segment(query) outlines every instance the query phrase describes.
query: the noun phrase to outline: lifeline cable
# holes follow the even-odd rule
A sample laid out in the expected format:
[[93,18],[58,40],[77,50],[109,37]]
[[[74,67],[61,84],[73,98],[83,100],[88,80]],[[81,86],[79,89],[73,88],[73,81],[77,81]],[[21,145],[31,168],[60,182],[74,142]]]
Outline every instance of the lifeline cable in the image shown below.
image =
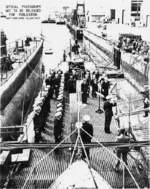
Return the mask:
[[73,131],[73,132],[65,138],[58,144],[54,147],[56,148],[54,148],[49,152],[42,158],[38,161],[37,161],[31,170],[29,174],[29,175],[25,181],[25,182],[22,189],[24,189],[29,179],[32,174],[33,170],[34,172],[34,168],[35,168],[47,157],[58,147],[66,140],[73,134],[75,133],[77,129],[76,129],[74,130]]
[[130,171],[128,167],[123,161],[123,160],[117,157],[114,153],[109,150],[102,144],[97,140],[98,139],[94,137],[87,132],[82,128],[81,128],[88,136],[93,137],[94,140],[101,146],[109,153],[116,158],[125,166],[129,173],[131,177],[136,185],[137,188],[140,189],[140,188],[137,182]]

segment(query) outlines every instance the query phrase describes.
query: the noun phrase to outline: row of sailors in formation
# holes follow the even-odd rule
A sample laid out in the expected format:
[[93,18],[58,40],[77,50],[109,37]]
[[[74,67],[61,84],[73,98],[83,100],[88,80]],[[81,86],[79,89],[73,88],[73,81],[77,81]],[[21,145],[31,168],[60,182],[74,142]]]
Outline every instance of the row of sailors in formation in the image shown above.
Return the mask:
[[65,106],[64,99],[64,74],[62,74],[61,81],[60,80],[59,94],[57,100],[57,106],[55,115],[54,120],[54,135],[55,143],[59,143],[62,139],[63,122],[64,110]]
[[[35,100],[33,107],[33,126],[34,124],[33,128],[35,133],[35,142],[37,142],[42,139],[41,134],[42,130],[43,132],[45,128],[46,122],[47,117],[50,112],[50,99],[49,88],[44,88],[46,89],[41,92],[40,90],[40,92],[36,99]],[[29,120],[29,121],[28,120],[27,118],[27,125],[28,125],[28,121],[29,123],[31,122],[30,119],[30,115],[29,118],[28,116]],[[31,130],[29,134],[30,135],[32,135],[33,134]],[[29,138],[33,138],[31,137],[33,136],[29,136]],[[34,139],[30,139],[32,140]]]
[[[38,101],[34,103],[34,107],[35,115],[33,120],[34,124],[35,137],[35,141],[38,142],[42,140],[42,136],[41,135],[42,133],[45,129],[47,117],[50,112],[50,100],[52,97],[53,91],[55,90],[54,85],[50,85],[49,83],[45,85],[48,86],[48,90],[47,95],[44,96],[42,93],[42,97],[40,97],[40,99],[36,100]],[[55,119],[56,120],[58,114],[61,114],[61,118],[62,120],[63,112],[63,104],[64,86],[64,75],[61,73],[63,72],[60,72],[56,74],[59,75],[59,82],[57,83],[58,87],[57,92],[57,99],[59,103],[57,106],[56,114]],[[55,127],[55,122],[58,122],[56,121],[54,121],[54,134],[56,142],[59,139],[57,139],[58,137],[56,136],[59,131],[58,127]],[[43,93],[45,92],[41,92]],[[46,83],[46,80],[45,81]]]

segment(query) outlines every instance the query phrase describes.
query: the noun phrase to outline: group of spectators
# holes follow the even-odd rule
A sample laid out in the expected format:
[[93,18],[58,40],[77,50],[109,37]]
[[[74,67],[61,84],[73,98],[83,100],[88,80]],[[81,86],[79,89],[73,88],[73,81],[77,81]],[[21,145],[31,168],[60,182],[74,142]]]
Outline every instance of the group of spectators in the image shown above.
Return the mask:
[[[104,100],[106,100],[106,95],[107,97],[110,86],[110,83],[108,78],[106,74],[103,74],[101,75],[98,70],[92,73],[88,70],[86,70],[82,72],[83,81],[81,85],[81,93],[82,103],[87,103],[87,100],[90,95],[94,98],[98,97],[97,96],[97,92],[100,92],[103,96]],[[70,93],[75,93],[76,91],[76,83],[78,76],[76,71],[74,70],[70,71],[72,72],[67,72],[65,75],[65,90],[69,92]]]
[[106,100],[107,95],[108,97],[108,93],[110,86],[110,82],[106,74],[100,74],[98,70],[96,71],[95,71],[91,73],[89,71],[85,72],[85,76],[84,77],[82,85],[81,83],[82,100],[83,103],[87,103],[87,97],[89,97],[90,93],[93,98],[97,98],[98,91],[102,95],[104,100]]
[[119,40],[118,47],[121,48],[127,52],[134,53],[135,55],[135,53],[143,55],[147,55],[149,51],[149,46],[147,42],[142,40],[139,36],[138,38],[127,37],[123,36],[125,37],[120,37]]
[[[116,105],[116,104],[112,99],[112,98],[109,94],[109,89],[111,84],[106,74],[100,74],[98,70],[91,72],[87,70],[85,70],[85,72],[81,75],[83,76],[83,80],[81,86],[81,96],[82,102],[83,104],[87,104],[88,97],[92,96],[92,98],[97,98],[97,95],[101,95],[104,101],[105,120],[105,122],[104,131],[108,134],[112,133],[111,132],[110,129],[110,125],[113,114],[112,109],[112,107]],[[70,93],[76,93],[76,85],[77,75],[75,70],[72,70],[71,74],[70,75],[67,73],[66,81],[67,91]]]

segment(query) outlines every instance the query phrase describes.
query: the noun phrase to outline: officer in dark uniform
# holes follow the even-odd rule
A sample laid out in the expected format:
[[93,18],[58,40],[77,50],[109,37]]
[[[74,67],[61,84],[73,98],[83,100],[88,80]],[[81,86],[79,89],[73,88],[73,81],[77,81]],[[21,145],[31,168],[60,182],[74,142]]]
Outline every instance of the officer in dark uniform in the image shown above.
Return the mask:
[[76,93],[76,80],[72,78],[74,77],[71,75],[70,76],[70,80],[69,78],[67,85],[69,94],[70,93]]
[[79,54],[79,49],[80,47],[77,40],[75,40],[75,43],[73,47],[73,50],[76,55]]
[[53,97],[54,91],[54,75],[50,74],[48,78],[48,85],[46,86],[49,86],[48,93],[48,97],[47,98],[51,99]]
[[[82,125],[81,133],[79,134],[81,134],[81,138],[84,144],[86,144],[91,143],[91,142],[93,135],[93,126],[90,122],[89,124],[90,120],[90,116],[88,115],[84,115],[83,120],[84,121]],[[90,156],[89,152],[89,148],[86,148],[87,157],[89,158]],[[85,158],[86,158],[86,156],[83,150],[83,154],[82,157]]]
[[77,73],[73,68],[72,70],[72,74],[71,74],[74,80],[77,80]]
[[35,110],[35,115],[33,119],[34,124],[35,136],[35,142],[40,142],[38,141],[42,140],[41,133],[41,117],[40,112],[41,114],[41,110],[40,106],[36,106],[38,107],[35,107],[34,112]]
[[[144,109],[148,108],[149,106],[149,99],[146,97],[144,100]],[[149,110],[145,110],[145,114],[144,117],[148,117]]]
[[40,104],[39,104],[41,109],[40,114],[40,132],[44,131],[45,126],[46,122],[46,113],[47,115],[45,101],[45,97],[41,97],[40,100]]
[[58,96],[60,83],[60,77],[58,73],[55,74],[54,83],[55,95],[56,99]]
[[91,81],[92,91],[92,97],[94,98],[98,97],[97,96],[96,92],[98,91],[98,87],[97,80],[96,79],[92,79]]
[[112,107],[117,105],[116,104],[114,101],[113,101],[111,96],[110,95],[106,97],[106,101],[104,103],[104,108],[103,106],[105,113],[105,124],[104,129],[105,133],[111,134],[109,133],[111,133],[110,130],[110,125],[113,114]]
[[91,72],[87,71],[85,77],[88,88],[87,95],[87,97],[89,97],[90,89],[91,78],[90,73]]
[[61,112],[57,112],[55,115],[54,124],[54,133],[55,143],[59,143],[61,141],[62,131],[62,113]]
[[66,52],[64,49],[63,58],[64,63],[65,62],[67,57]]
[[82,99],[82,103],[87,103],[88,89],[88,85],[85,79],[84,79],[82,84],[81,85]]
[[97,82],[100,76],[100,74],[98,70],[97,69],[95,75]]
[[[144,92],[144,109],[148,108],[149,106],[149,92],[150,91],[146,90]],[[148,117],[149,110],[145,110],[145,112],[144,117]]]
[[50,85],[50,81],[48,75],[46,74],[45,82],[46,86]]
[[41,115],[43,121],[41,122],[43,122],[42,125],[42,131],[46,130],[45,129],[47,117],[50,111],[50,99],[48,95],[44,97],[46,98],[45,99],[42,106]]
[[110,83],[107,78],[106,76],[103,80],[103,82],[101,84],[101,92],[104,96],[104,101],[108,95],[110,84]]
[[64,83],[65,83],[64,86],[64,90],[67,91],[68,89],[68,84],[67,86],[70,76],[69,71],[67,71],[64,75],[65,78]]
[[56,75],[55,71],[52,71],[50,78],[50,88],[51,94],[50,92],[52,99],[53,97],[55,86],[55,73]]

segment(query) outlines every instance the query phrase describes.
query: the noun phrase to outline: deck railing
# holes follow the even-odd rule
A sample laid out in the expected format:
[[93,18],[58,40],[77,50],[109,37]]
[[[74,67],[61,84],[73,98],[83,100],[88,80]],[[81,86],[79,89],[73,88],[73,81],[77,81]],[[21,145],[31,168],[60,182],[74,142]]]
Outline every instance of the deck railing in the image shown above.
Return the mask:
[[11,46],[8,51],[8,54],[10,54],[11,61],[12,60],[14,59],[14,63],[12,64],[16,63],[19,64],[10,70],[1,70],[1,82],[0,82],[2,86],[6,81],[8,81],[9,78],[19,69],[22,64],[23,63],[30,57],[37,47],[38,41],[34,41],[33,40],[32,45],[30,48],[26,47],[25,48],[25,52],[21,53],[23,52],[16,54],[18,55],[14,55],[14,52],[13,51],[15,47],[13,45],[13,47]]
[[[21,170],[18,174],[15,174],[10,183],[10,185],[15,183],[15,188],[24,188],[22,189],[29,188],[49,188],[54,180],[59,176],[60,176],[62,172],[66,170],[70,163],[71,157],[73,162],[75,161],[74,157],[76,152],[83,147],[82,142],[78,145],[76,149],[68,147],[64,148],[60,146],[67,141],[69,137],[77,131],[76,128],[69,136],[64,139],[58,144],[57,143],[53,149],[49,150],[49,148],[41,149],[36,149],[32,151],[32,156],[35,161],[30,161],[30,167],[26,167]],[[133,157],[131,156],[129,151],[128,158],[128,166],[121,160],[119,173],[115,171],[115,166],[118,160],[118,158],[114,152],[116,148],[110,147],[112,148],[106,147],[95,138],[94,137],[94,141],[100,146],[93,147],[95,146],[90,146],[90,155],[89,166],[94,169],[114,188],[141,188],[146,186],[146,177],[145,172],[142,168],[137,158],[136,163]],[[138,153],[136,150],[132,149],[132,152]],[[73,157],[72,154],[73,152],[75,152]],[[86,159],[86,160],[88,164],[88,160]]]

